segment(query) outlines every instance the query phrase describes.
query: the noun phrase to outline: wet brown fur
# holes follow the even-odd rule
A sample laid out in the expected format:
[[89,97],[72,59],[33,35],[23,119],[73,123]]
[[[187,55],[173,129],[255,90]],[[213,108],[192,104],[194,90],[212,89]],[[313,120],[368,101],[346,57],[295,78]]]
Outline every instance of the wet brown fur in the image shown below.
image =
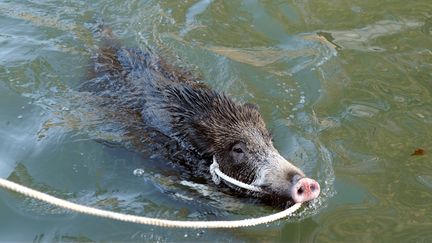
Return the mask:
[[122,48],[110,37],[107,45],[99,50],[96,56],[91,79],[82,85],[81,91],[89,92],[107,99],[106,105],[116,109],[127,110],[126,114],[134,114],[129,118],[135,123],[144,123],[128,129],[137,135],[134,144],[138,146],[144,143],[156,143],[159,152],[161,147],[166,157],[174,161],[179,161],[189,165],[194,175],[202,176],[210,181],[208,166],[211,161],[212,156],[216,156],[223,172],[245,183],[250,183],[255,179],[256,173],[266,161],[257,160],[246,163],[233,164],[231,160],[230,152],[233,145],[240,141],[245,143],[255,157],[264,157],[269,155],[268,147],[274,150],[271,137],[260,114],[255,106],[236,103],[226,95],[212,90],[191,73],[177,68],[149,51]]

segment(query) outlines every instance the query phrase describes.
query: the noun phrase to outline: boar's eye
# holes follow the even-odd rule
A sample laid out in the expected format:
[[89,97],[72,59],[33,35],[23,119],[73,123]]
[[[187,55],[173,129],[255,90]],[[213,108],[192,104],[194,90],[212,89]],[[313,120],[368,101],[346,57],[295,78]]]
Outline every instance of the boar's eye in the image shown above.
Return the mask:
[[242,142],[236,142],[231,148],[230,154],[234,163],[240,163],[244,162],[244,160],[246,149],[246,145]]
[[243,150],[240,148],[233,148],[233,151],[237,153],[243,153]]
[[239,144],[234,145],[232,149],[232,151],[239,154],[243,153],[242,144],[239,143]]

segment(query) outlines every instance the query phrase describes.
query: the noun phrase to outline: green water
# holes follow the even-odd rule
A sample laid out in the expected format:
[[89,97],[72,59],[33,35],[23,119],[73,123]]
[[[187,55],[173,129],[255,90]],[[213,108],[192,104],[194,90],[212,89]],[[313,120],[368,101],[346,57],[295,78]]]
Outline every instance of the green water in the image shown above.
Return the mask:
[[[93,98],[77,92],[77,86],[86,79],[90,60],[101,40],[96,31],[100,22],[110,27],[124,45],[141,48],[151,47],[177,64],[192,70],[214,89],[228,93],[237,100],[258,104],[281,154],[295,163],[309,175],[319,181],[323,189],[322,196],[293,218],[257,227],[227,230],[201,230],[169,229],[116,222],[72,213],[2,190],[0,194],[0,242],[107,241],[273,241],[296,242],[432,242],[432,2],[428,0],[410,1],[181,1],[60,1],[0,1],[0,176],[57,196],[79,203],[120,212],[160,218],[191,220],[222,220],[254,217],[274,212],[271,208],[222,193],[212,186],[183,181],[180,168],[149,152],[141,153],[115,145],[125,140],[118,125],[92,106]],[[421,155],[412,155],[417,148],[426,152]]]

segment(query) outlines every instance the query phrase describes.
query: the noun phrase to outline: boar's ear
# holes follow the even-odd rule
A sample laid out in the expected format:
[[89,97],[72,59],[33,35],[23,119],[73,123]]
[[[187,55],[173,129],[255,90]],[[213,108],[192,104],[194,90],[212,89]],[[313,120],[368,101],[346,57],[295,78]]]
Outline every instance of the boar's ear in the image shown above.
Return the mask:
[[244,103],[244,107],[245,107],[256,110],[258,111],[259,109],[258,105],[250,103],[246,103],[245,105]]

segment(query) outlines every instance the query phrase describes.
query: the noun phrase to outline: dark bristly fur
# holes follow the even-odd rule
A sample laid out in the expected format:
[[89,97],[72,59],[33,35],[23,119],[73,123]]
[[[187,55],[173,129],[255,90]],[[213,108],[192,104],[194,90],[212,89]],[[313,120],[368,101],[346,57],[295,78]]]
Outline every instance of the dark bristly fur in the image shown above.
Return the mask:
[[264,196],[272,198],[273,202],[285,203],[290,200],[289,189],[292,185],[292,178],[295,174],[305,176],[300,170],[282,158],[274,148],[271,139],[264,122],[256,106],[248,104],[244,105],[236,103],[226,95],[214,91],[201,83],[191,74],[178,69],[150,52],[136,49],[121,48],[115,41],[107,40],[108,46],[100,49],[95,60],[94,77],[82,85],[81,91],[90,92],[108,100],[107,104],[113,107],[131,110],[131,114],[138,114],[141,118],[143,124],[159,135],[151,136],[145,140],[154,143],[161,143],[160,148],[165,148],[163,154],[173,161],[184,161],[197,173],[192,174],[210,179],[208,169],[212,156],[216,156],[222,171],[230,176],[246,183],[256,182],[269,193]]

